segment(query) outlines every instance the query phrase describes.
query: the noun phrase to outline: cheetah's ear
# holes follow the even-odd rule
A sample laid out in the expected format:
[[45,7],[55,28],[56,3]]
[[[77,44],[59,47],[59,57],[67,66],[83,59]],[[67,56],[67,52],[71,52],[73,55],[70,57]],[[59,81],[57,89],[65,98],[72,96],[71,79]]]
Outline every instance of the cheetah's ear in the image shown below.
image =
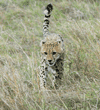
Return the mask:
[[45,42],[43,39],[40,43],[40,47],[41,46],[46,43]]
[[61,44],[62,40],[60,39],[57,40],[58,44]]
[[59,35],[59,36],[61,40],[62,42],[63,40],[63,39],[61,35]]
[[62,41],[58,41],[58,44],[62,43],[60,42]]
[[45,44],[45,41],[42,41],[42,44]]
[[58,42],[58,46],[61,52],[63,52],[64,51],[63,46],[62,40],[60,39],[56,42]]

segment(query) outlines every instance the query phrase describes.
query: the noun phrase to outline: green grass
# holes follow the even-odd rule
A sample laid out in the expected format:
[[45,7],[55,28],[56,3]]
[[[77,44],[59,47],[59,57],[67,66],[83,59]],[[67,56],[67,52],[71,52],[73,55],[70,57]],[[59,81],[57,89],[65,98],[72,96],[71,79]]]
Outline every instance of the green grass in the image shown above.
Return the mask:
[[100,18],[100,5],[98,0],[88,0],[88,2],[85,0],[53,0],[49,1],[54,5],[54,9],[50,21],[50,32],[58,33],[62,35],[64,39],[65,47],[65,54],[64,75],[61,86],[57,91],[51,87],[51,75],[47,82],[48,84],[48,91],[41,93],[39,86],[39,78],[40,54],[40,42],[42,39],[42,25],[44,16],[43,11],[44,8],[49,2],[42,0],[43,1],[37,0],[38,1],[32,0],[13,0],[7,1],[1,0],[0,3],[0,109],[3,110],[63,110],[92,110],[92,109],[96,110],[100,110]]

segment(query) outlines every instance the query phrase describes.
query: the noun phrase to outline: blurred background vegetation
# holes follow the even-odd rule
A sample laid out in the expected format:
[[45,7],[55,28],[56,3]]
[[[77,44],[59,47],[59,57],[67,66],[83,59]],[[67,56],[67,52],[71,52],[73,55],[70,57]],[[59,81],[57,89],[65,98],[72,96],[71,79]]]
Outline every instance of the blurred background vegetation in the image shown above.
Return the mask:
[[[41,0],[0,0],[0,109],[3,110],[67,110],[65,109],[72,110],[100,110],[100,1],[98,0],[53,0],[49,1]],[[46,5],[51,2],[54,7],[50,21],[50,26],[49,31],[51,32],[58,33],[63,36],[65,45],[65,56],[64,75],[61,86],[57,91],[51,87],[51,80],[52,76],[50,75],[48,79],[48,90],[42,95],[39,88],[39,78],[40,54],[40,42],[42,38],[43,40],[42,33],[42,27],[44,15],[43,16],[43,11]]]

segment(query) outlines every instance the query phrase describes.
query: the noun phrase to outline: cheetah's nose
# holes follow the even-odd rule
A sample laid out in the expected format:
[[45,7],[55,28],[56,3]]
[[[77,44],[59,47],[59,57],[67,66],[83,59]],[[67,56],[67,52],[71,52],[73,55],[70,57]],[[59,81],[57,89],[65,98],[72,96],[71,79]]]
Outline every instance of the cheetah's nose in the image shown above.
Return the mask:
[[48,60],[48,62],[51,62],[53,60]]

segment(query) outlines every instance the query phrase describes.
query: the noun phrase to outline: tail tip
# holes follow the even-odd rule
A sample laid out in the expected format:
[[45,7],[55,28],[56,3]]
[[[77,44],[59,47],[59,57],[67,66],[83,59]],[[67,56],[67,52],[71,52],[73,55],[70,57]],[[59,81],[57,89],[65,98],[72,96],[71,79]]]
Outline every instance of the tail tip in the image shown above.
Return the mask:
[[46,8],[51,8],[49,9],[53,10],[53,5],[50,3],[49,3]]
[[53,6],[50,2],[46,7],[44,11],[44,13],[45,15],[50,14],[53,9]]

